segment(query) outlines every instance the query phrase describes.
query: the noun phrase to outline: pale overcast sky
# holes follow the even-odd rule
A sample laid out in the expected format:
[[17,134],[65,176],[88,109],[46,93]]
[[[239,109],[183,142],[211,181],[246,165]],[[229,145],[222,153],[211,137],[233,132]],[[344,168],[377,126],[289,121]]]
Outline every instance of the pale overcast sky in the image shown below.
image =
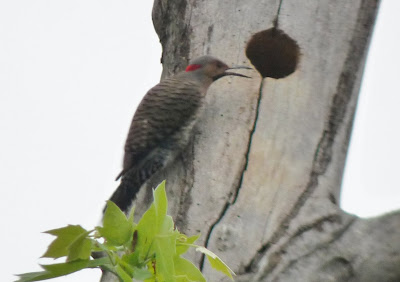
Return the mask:
[[[70,224],[80,224],[89,229],[98,223],[103,204],[117,185],[114,178],[120,170],[123,145],[134,109],[147,90],[159,81],[161,70],[160,60],[161,48],[151,22],[152,1],[114,1],[94,0],[80,1],[20,0],[16,1],[0,1],[0,147],[1,227],[0,238],[2,246],[0,281],[14,281],[12,274],[39,270],[38,262],[52,238],[40,232]],[[398,84],[400,39],[398,35],[400,0],[383,0],[367,65],[345,178],[342,203],[345,210],[363,216],[373,216],[400,207],[398,167],[400,136],[398,123],[400,119],[400,93]],[[86,270],[54,281],[99,281],[99,270]]]

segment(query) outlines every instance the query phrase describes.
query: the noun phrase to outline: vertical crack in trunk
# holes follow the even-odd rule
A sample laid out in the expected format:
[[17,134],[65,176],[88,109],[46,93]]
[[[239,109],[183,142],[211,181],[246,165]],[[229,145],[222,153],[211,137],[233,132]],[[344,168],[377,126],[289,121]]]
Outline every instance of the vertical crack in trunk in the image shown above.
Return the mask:
[[[207,249],[211,236],[212,232],[215,227],[223,218],[231,205],[235,204],[241,190],[245,172],[247,170],[249,159],[250,151],[254,133],[255,133],[257,124],[262,97],[262,91],[264,83],[264,79],[262,79],[260,84],[259,93],[257,99],[255,112],[253,126],[250,132],[248,141],[247,148],[245,155],[245,161],[243,166],[240,172],[240,176],[237,187],[236,187],[232,198],[227,200],[220,214],[214,223],[210,227],[205,240],[205,246]],[[203,270],[205,258],[203,254],[200,263],[200,270]]]
[[258,120],[259,116],[260,108],[262,97],[263,92],[262,94],[265,79],[262,79],[260,84],[259,93],[257,100],[253,125],[249,135],[249,139],[245,155],[245,162],[243,167],[240,173],[240,176],[237,188],[236,188],[234,196],[232,200],[232,204],[235,204],[239,194],[240,190],[242,187],[245,171],[247,170],[252,143],[253,137],[256,130]]
[[274,28],[278,28],[279,24],[279,18],[282,5],[283,1],[284,0],[280,0],[279,3],[279,4],[276,15],[273,21],[273,24]]

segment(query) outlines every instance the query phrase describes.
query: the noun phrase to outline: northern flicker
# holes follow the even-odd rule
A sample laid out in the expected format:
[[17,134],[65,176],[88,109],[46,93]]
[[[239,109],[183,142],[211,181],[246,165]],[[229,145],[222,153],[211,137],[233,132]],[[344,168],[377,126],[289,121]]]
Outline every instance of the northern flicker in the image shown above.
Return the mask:
[[122,178],[120,184],[110,199],[123,211],[127,211],[142,185],[155,173],[169,164],[188,144],[194,125],[201,113],[204,106],[206,92],[213,81],[225,76],[235,76],[246,77],[248,76],[226,71],[235,68],[250,68],[241,66],[235,67],[230,67],[218,59],[210,56],[202,56],[191,61],[185,71],[162,81],[148,91],[137,108],[130,126],[124,149],[123,170],[116,179]]

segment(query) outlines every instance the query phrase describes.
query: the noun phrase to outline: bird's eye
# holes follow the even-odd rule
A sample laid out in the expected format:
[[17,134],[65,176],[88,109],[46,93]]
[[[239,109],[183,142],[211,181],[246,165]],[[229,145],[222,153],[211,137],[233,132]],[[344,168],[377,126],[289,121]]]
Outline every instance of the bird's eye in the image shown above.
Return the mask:
[[216,63],[217,67],[218,68],[222,68],[223,66],[224,65],[220,62],[218,62]]

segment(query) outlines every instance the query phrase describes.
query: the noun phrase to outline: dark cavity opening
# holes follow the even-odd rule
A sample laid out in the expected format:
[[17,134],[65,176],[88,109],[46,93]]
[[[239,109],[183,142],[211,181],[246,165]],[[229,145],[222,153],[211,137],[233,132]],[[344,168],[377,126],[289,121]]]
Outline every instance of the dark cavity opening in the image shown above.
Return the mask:
[[246,50],[246,55],[251,62],[263,77],[269,77],[277,79],[288,76],[296,70],[299,60],[300,53],[298,43],[291,38],[280,29],[274,27],[269,29],[261,31],[253,35],[247,45]]

